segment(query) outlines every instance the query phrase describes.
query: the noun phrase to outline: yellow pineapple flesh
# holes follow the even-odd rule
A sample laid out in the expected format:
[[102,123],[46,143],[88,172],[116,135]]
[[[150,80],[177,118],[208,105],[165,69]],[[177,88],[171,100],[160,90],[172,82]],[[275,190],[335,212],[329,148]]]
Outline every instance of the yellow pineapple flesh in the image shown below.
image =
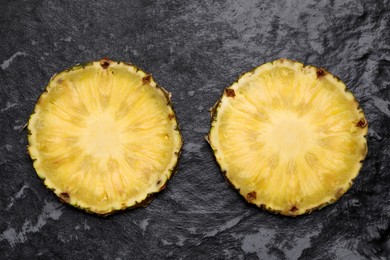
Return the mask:
[[212,110],[211,129],[208,138],[216,159],[229,182],[245,197],[247,201],[270,211],[284,215],[295,216],[313,211],[335,201],[350,188],[352,182],[357,176],[367,152],[366,136],[368,127],[364,114],[352,93],[347,90],[343,82],[325,70],[286,59],[281,59],[263,65],[244,75],[235,83],[224,91],[223,95]]
[[175,114],[171,106],[169,93],[157,85],[151,76],[129,64],[104,59],[99,61],[77,66],[53,76],[46,89],[39,99],[28,124],[29,134],[29,151],[37,173],[44,181],[46,186],[51,189],[65,202],[97,214],[108,214],[114,211],[136,206],[149,199],[150,195],[163,189],[174,171],[182,144],[181,136],[179,132]]

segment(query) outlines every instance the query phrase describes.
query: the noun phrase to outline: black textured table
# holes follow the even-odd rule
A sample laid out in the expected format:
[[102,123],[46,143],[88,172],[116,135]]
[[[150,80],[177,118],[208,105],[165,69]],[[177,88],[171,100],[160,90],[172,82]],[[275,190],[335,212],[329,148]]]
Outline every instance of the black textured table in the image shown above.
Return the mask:
[[[388,259],[390,255],[390,2],[385,0],[371,1],[232,1],[1,1],[0,16],[0,259],[40,258],[45,259],[211,259]],[[262,63],[284,57],[325,68],[342,79],[359,100],[369,122],[369,154],[354,185],[338,202],[306,216],[291,218],[271,214],[248,204],[224,180],[204,138],[209,129],[209,109],[221,94],[223,89],[235,81],[239,75]],[[104,56],[133,63],[152,74],[157,82],[171,92],[185,143],[178,172],[169,183],[167,189],[158,195],[147,208],[130,210],[104,218],[88,214],[61,203],[53,193],[46,189],[34,170],[27,152],[27,132],[25,127],[37,99],[53,74],[81,62],[97,60]]]

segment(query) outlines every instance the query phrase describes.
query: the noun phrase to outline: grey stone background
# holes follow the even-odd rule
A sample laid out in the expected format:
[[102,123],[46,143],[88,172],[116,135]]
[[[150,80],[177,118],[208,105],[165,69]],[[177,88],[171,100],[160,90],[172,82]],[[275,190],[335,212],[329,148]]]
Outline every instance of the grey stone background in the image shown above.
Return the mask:
[[[7,259],[255,259],[389,259],[390,253],[390,2],[386,0],[371,1],[299,0],[267,1],[229,0],[223,1],[153,1],[149,0],[125,1],[7,1],[1,0],[0,8],[0,259]],[[310,215],[294,218],[277,216],[247,204],[224,180],[203,137],[209,130],[209,109],[227,86],[234,82],[240,74],[265,62],[284,57],[325,68],[342,79],[361,103],[369,122],[369,153],[361,172],[354,185],[338,202]],[[169,183],[167,189],[157,196],[148,207],[127,211],[105,218],[94,216],[60,203],[51,191],[47,190],[35,173],[26,150],[28,134],[24,128],[38,98],[53,74],[81,62],[96,60],[105,57],[134,63],[153,75],[156,81],[171,92],[185,142],[178,172]]]

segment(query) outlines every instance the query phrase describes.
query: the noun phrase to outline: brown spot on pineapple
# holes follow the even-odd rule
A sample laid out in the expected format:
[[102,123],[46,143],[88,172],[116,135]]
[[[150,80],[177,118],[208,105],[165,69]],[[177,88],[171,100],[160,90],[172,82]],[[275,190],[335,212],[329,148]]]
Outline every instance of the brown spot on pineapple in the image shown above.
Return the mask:
[[317,78],[321,78],[321,77],[325,76],[326,72],[322,69],[321,68],[317,68],[316,72],[317,76]]
[[144,84],[145,85],[150,83],[151,81],[151,75],[148,75],[142,78],[143,85]]
[[62,84],[64,80],[61,78],[57,80],[57,84]]
[[60,193],[60,199],[63,203],[64,202],[68,203],[70,199],[70,197],[69,193],[65,192],[61,192],[63,193]]
[[157,183],[158,186],[161,182],[161,180],[158,180]]
[[160,189],[159,191],[161,191],[165,189],[166,187],[166,182]]
[[174,114],[169,114],[168,117],[169,120],[175,119],[173,118],[175,117]]
[[289,210],[292,212],[296,212],[298,209],[295,205]]
[[42,94],[37,101],[37,105],[42,104],[47,94],[47,92],[46,92],[42,93]]
[[109,67],[110,63],[108,58],[104,58],[100,61],[100,65],[101,65],[103,69],[107,69]]
[[252,201],[256,199],[257,195],[255,191],[253,191],[247,194],[247,201],[251,202]]
[[226,95],[229,97],[235,97],[235,91],[232,89],[225,89]]
[[335,196],[337,199],[341,197],[343,195],[344,191],[344,189],[342,188],[340,188],[336,191]]
[[363,128],[367,126],[367,120],[366,122],[365,118],[361,118],[363,119],[360,119],[358,123],[355,125],[358,127]]

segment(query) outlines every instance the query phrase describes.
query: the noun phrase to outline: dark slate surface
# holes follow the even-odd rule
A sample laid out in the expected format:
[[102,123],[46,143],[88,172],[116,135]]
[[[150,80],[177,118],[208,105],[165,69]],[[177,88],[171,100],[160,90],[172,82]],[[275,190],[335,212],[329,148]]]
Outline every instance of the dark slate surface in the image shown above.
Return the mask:
[[[0,18],[0,258],[13,259],[33,258],[54,259],[210,259],[390,259],[390,44],[390,2],[382,0],[374,1],[247,1],[150,1],[19,1],[1,1]],[[203,137],[209,130],[209,109],[224,89],[241,74],[263,63],[282,57],[295,59],[308,64],[324,67],[345,81],[361,103],[369,121],[369,154],[355,185],[336,203],[310,215],[296,218],[288,218],[274,215],[248,205],[224,180]],[[133,63],[153,74],[157,82],[171,92],[185,141],[179,170],[167,187],[148,207],[124,212],[105,218],[94,216],[60,203],[51,191],[47,190],[35,173],[26,150],[28,133],[23,128],[32,112],[36,100],[53,74],[77,63],[99,59],[105,56]]]

